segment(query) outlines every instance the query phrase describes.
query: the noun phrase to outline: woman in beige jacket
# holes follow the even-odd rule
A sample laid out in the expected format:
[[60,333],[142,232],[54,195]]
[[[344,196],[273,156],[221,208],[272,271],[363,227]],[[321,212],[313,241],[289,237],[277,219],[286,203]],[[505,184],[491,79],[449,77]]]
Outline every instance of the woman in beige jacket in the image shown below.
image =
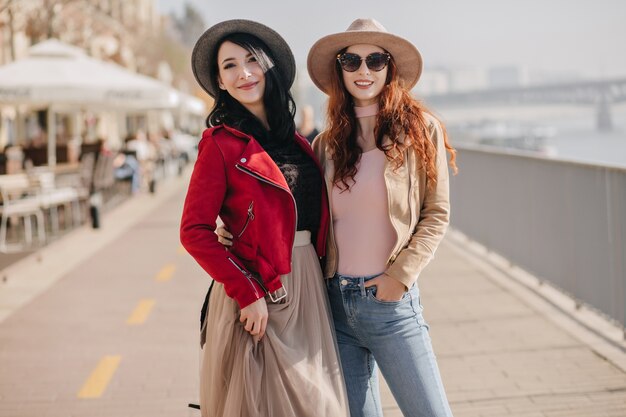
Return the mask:
[[449,223],[449,188],[446,149],[451,155],[450,166],[455,169],[455,154],[439,121],[411,96],[410,91],[420,77],[422,62],[418,50],[409,41],[389,33],[374,19],[357,19],[346,31],[324,37],[313,46],[308,57],[308,68],[312,81],[329,96],[326,128],[314,142],[313,147],[324,169],[331,208],[331,218],[325,267],[329,295],[352,416],[383,417],[376,374],[379,366],[404,416],[451,416],[419,298],[418,276],[434,255]]

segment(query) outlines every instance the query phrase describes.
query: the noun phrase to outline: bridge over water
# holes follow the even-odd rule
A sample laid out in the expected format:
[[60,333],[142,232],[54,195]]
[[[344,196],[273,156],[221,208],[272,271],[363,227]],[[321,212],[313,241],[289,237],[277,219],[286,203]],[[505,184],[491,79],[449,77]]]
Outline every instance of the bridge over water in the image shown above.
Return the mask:
[[605,131],[612,130],[613,126],[611,111],[611,106],[626,101],[626,77],[607,80],[587,81],[581,81],[569,83],[548,84],[533,86],[477,90],[462,92],[431,95],[425,97],[425,101],[435,107],[449,107],[482,104],[513,104],[517,105],[530,104],[578,105],[593,107],[596,113],[596,125],[599,130]]

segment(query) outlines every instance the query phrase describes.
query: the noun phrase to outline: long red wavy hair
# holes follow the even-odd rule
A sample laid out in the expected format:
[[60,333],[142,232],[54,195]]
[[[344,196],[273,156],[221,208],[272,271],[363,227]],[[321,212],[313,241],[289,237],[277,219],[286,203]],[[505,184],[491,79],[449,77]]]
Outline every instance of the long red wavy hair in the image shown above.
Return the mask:
[[[374,132],[377,147],[383,151],[388,159],[393,162],[396,170],[404,163],[406,148],[412,148],[422,163],[422,168],[426,170],[429,186],[433,187],[437,181],[436,158],[436,145],[430,139],[428,122],[424,114],[429,114],[438,120],[443,132],[445,148],[450,154],[449,164],[455,174],[458,170],[456,164],[456,150],[450,145],[444,125],[421,102],[417,101],[405,87],[397,76],[397,68],[392,58],[389,62],[386,84],[379,96],[379,111]],[[339,64],[335,61],[335,75],[332,79],[329,95],[327,113],[327,128],[322,134],[323,139],[329,148],[335,167],[333,183],[343,189],[349,189],[357,172],[356,165],[361,157],[361,149],[357,143],[357,123],[353,107],[352,98],[345,88]],[[383,141],[385,136],[389,137],[390,143],[384,146]],[[402,140],[403,133],[409,140]]]

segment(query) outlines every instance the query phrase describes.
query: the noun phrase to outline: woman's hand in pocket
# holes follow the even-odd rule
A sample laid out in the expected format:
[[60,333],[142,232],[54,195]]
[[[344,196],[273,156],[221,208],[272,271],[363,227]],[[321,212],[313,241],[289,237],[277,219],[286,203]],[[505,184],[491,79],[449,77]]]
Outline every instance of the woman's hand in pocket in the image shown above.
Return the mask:
[[218,242],[220,243],[227,248],[233,245],[232,238],[233,240],[233,236],[232,234],[228,232],[228,231],[223,224],[216,229],[215,233],[217,234],[218,238]]
[[401,300],[407,290],[404,284],[384,273],[379,276],[365,282],[365,288],[376,286],[376,291],[375,298],[382,301],[392,302]]

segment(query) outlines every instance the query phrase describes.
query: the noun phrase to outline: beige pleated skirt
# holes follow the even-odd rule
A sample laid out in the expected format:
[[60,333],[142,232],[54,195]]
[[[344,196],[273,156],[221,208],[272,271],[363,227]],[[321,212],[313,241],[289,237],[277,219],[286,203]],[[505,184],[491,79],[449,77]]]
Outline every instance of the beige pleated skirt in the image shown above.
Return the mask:
[[293,250],[292,272],[280,278],[288,294],[286,299],[276,304],[271,303],[267,297],[269,316],[266,334],[257,345],[239,320],[240,311],[237,303],[226,295],[222,285],[216,282],[211,294],[207,313],[206,340],[201,356],[200,377],[200,404],[202,417],[338,417],[349,416],[348,404],[324,282],[316,252],[310,241],[310,231],[297,232]]

